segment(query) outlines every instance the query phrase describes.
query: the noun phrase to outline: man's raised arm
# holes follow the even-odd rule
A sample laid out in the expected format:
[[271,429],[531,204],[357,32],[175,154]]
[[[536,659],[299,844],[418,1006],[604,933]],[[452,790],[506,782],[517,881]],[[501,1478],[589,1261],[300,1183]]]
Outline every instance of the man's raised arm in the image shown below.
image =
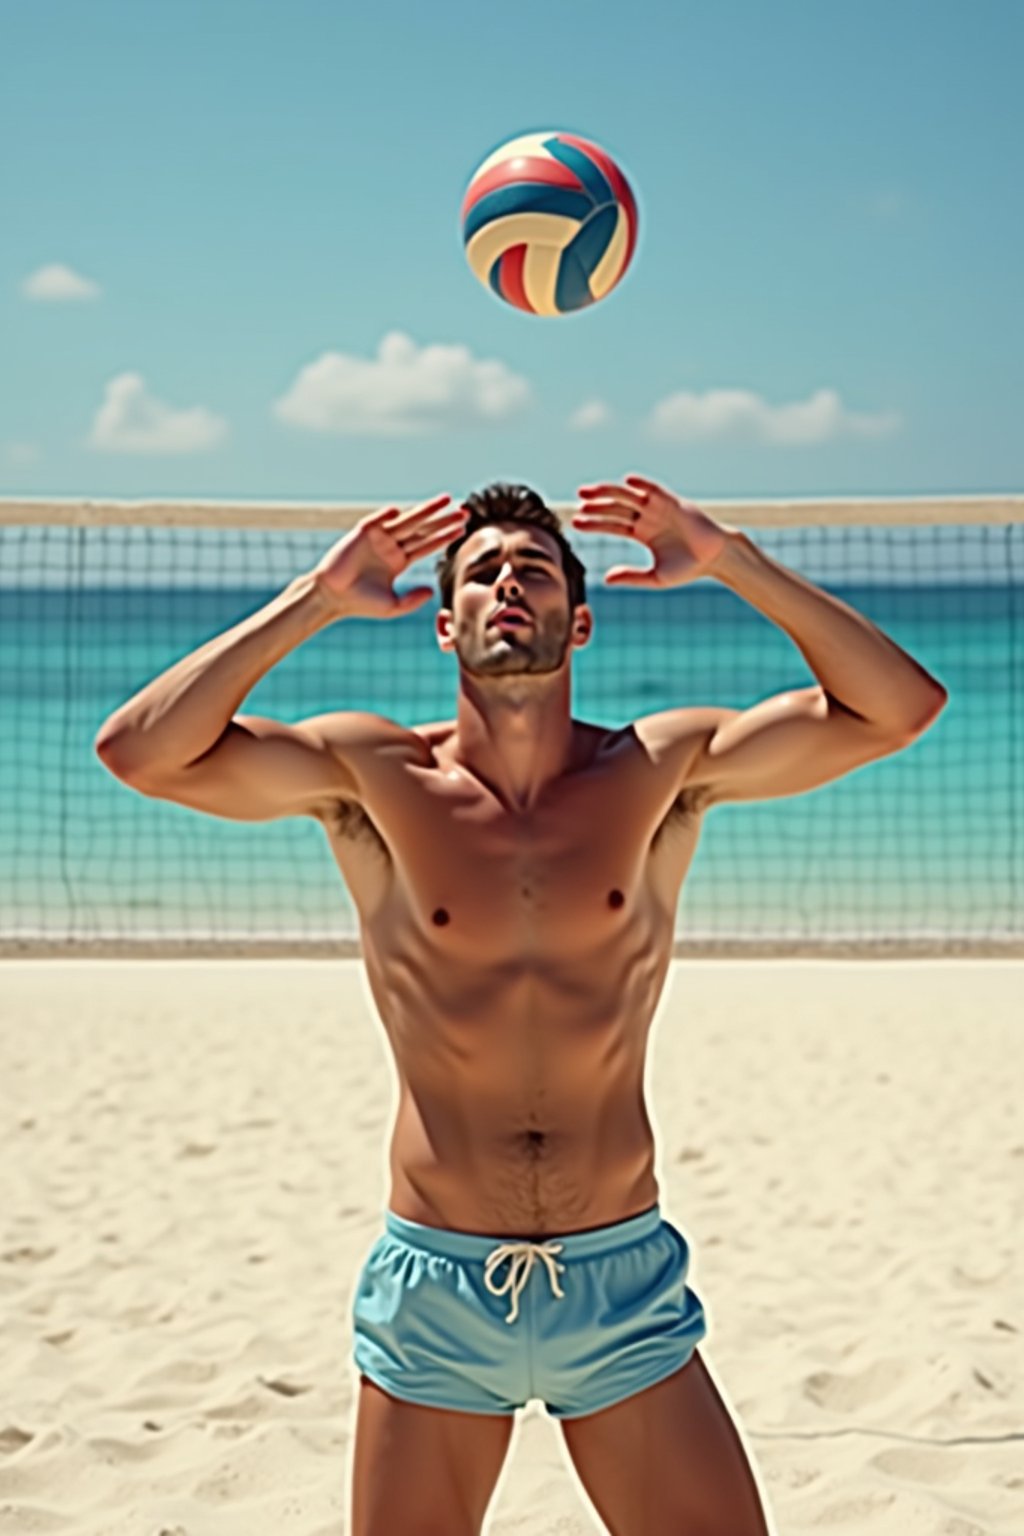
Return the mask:
[[[393,618],[412,611],[434,594],[431,587],[419,587],[398,598],[391,584],[410,563],[450,542],[464,525],[467,512],[446,506],[450,498],[443,495],[405,513],[392,506],[365,517],[326,554],[314,570],[295,579],[280,595],[251,616],[180,660],[120,707],[104,722],[94,742],[98,756],[117,777],[140,789],[160,793],[220,814],[259,818],[288,812],[326,794],[332,752],[319,720],[294,727],[235,715],[244,698],[273,665],[315,632],[342,617]],[[234,809],[229,798],[234,790],[244,798]]]
[[655,559],[651,569],[614,568],[605,580],[649,587],[680,585],[706,575],[720,580],[783,629],[795,641],[818,680],[817,686],[785,692],[743,711],[720,707],[668,709],[637,724],[649,749],[680,754],[680,784],[697,791],[704,807],[725,800],[749,800],[796,794],[822,785],[903,747],[924,731],[943,709],[948,693],[939,680],[855,609],[765,555],[743,532],[718,523],[703,510],[644,477],[630,475],[623,486],[609,483],[579,488],[584,504],[572,523],[583,530],[624,535],[647,545]]

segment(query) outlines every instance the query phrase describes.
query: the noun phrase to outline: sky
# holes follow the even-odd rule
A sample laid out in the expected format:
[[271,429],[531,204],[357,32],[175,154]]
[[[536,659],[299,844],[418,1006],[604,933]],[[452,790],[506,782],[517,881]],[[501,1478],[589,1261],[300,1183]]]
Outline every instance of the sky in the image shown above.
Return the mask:
[[[536,3],[494,10],[469,0],[359,4],[336,0],[0,0],[0,496],[415,502],[445,492],[458,498],[494,479],[524,480],[552,501],[572,500],[579,485],[638,471],[692,498],[987,494],[1024,491],[1024,198],[1024,7],[1019,0],[703,0]],[[629,272],[600,304],[559,319],[527,315],[495,298],[471,272],[463,253],[459,205],[476,166],[508,139],[555,128],[596,140],[620,165],[638,199],[640,236]]]

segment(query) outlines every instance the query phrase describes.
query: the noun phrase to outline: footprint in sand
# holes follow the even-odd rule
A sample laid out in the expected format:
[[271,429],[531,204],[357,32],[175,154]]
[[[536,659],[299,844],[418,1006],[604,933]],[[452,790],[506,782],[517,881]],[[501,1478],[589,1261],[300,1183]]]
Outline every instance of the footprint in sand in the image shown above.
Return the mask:
[[24,1431],[11,1424],[0,1430],[0,1454],[12,1454],[20,1450],[34,1438],[32,1433]]
[[292,1397],[301,1395],[313,1389],[308,1385],[290,1383],[282,1379],[271,1379],[259,1375],[257,1379],[263,1386],[284,1396]]
[[891,1358],[877,1361],[859,1373],[846,1375],[825,1371],[816,1372],[804,1378],[803,1387],[805,1395],[820,1406],[839,1412],[855,1411],[869,1404],[875,1404],[889,1396],[903,1384],[910,1368],[903,1362]]
[[56,1347],[60,1347],[74,1339],[77,1331],[73,1328],[69,1328],[64,1330],[42,1335],[44,1341]]
[[[817,1517],[817,1524],[823,1526],[838,1524],[852,1524],[856,1530],[864,1530],[868,1521],[885,1510],[890,1508],[896,1497],[895,1493],[874,1493],[842,1499],[821,1509]],[[877,1530],[883,1528],[877,1524],[872,1527]]]
[[929,1484],[952,1483],[960,1477],[967,1465],[967,1458],[960,1452],[935,1448],[897,1447],[884,1449],[869,1458],[869,1464],[877,1469],[894,1477]]
[[11,1263],[31,1263],[42,1262],[52,1257],[58,1251],[52,1247],[35,1247],[31,1245],[24,1245],[20,1247],[9,1249],[0,1254],[0,1262]]

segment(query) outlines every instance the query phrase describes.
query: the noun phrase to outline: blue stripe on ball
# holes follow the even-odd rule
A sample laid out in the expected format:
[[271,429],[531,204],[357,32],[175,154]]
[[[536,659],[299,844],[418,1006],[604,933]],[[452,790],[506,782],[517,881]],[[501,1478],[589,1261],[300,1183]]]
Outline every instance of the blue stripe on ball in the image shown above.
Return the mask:
[[587,155],[574,146],[567,144],[555,137],[545,141],[544,147],[552,156],[572,171],[582,183],[597,206],[615,202],[614,190],[601,170]]
[[564,257],[574,256],[589,280],[605,254],[617,227],[619,215],[617,205],[613,204],[597,211],[565,247]]
[[464,243],[467,244],[478,231],[492,220],[513,214],[528,213],[548,213],[562,215],[581,223],[593,210],[592,200],[583,193],[542,183],[525,182],[495,190],[480,200],[468,213],[463,230]]
[[589,274],[582,266],[577,256],[572,255],[575,239],[563,254],[559,267],[554,300],[556,307],[561,314],[584,308],[595,302],[588,283]]

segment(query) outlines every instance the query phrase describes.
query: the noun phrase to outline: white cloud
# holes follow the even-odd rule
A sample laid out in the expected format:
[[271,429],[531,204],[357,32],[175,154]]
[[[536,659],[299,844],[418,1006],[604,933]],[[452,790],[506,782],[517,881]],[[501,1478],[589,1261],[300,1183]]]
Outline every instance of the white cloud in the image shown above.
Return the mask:
[[717,438],[751,439],[777,445],[811,445],[844,436],[874,437],[892,434],[902,423],[897,412],[871,415],[848,412],[835,389],[819,389],[806,400],[773,406],[754,392],[738,389],[713,389],[702,394],[680,391],[657,403],[646,425],[649,435],[666,440],[683,441]]
[[425,435],[448,428],[499,422],[528,406],[531,396],[529,383],[496,360],[476,360],[465,345],[432,345],[419,348],[409,336],[394,330],[381,339],[375,360],[328,350],[301,369],[287,392],[273,404],[273,411],[282,422],[312,431],[335,434],[396,437]]
[[32,300],[55,302],[88,300],[98,297],[101,291],[98,284],[63,264],[51,264],[39,268],[24,279],[21,290],[24,296]]
[[0,453],[7,464],[16,467],[27,467],[38,463],[41,457],[41,450],[37,444],[25,441],[8,441],[3,444]]
[[88,442],[94,449],[115,453],[162,454],[186,454],[210,449],[223,438],[227,429],[227,421],[202,407],[175,409],[148,395],[143,378],[138,373],[125,372],[110,380],[106,387],[105,396],[93,422]]
[[605,402],[595,399],[584,403],[574,411],[569,420],[568,425],[571,430],[585,431],[597,429],[608,424],[611,419],[611,411]]

